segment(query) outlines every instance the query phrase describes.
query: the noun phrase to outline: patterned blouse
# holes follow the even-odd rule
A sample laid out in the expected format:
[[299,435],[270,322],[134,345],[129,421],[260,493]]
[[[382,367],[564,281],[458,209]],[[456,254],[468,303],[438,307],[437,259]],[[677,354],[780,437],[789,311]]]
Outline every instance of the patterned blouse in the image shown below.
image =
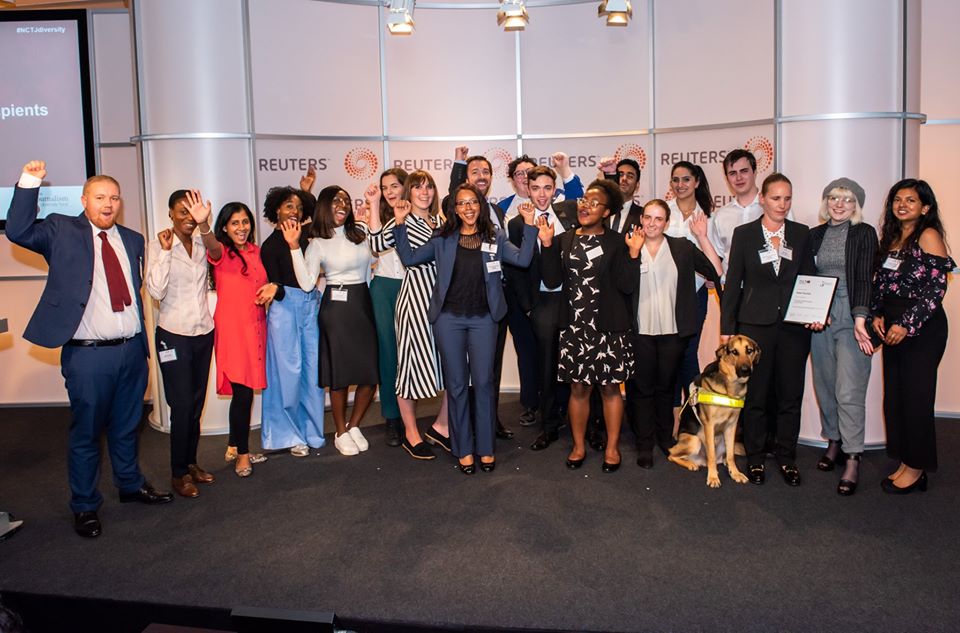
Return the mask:
[[907,336],[916,336],[923,325],[939,307],[945,294],[949,273],[957,265],[952,258],[933,255],[922,251],[918,243],[914,243],[910,248],[894,251],[890,251],[888,255],[902,261],[895,271],[882,266],[878,269],[874,282],[871,310],[873,314],[882,314],[885,299],[890,298],[913,301],[913,305],[894,323],[888,323],[887,326],[895,324],[902,326],[907,330]]

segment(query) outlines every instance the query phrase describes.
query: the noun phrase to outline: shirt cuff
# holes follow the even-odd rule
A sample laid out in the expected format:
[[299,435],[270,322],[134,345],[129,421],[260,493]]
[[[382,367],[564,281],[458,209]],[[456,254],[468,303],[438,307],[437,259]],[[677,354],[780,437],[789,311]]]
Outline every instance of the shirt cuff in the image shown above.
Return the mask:
[[566,184],[571,182],[577,177],[576,174],[571,174],[571,175],[568,179],[564,179],[562,183]]
[[39,188],[42,182],[42,179],[27,173],[23,172],[20,177],[18,184],[19,188]]

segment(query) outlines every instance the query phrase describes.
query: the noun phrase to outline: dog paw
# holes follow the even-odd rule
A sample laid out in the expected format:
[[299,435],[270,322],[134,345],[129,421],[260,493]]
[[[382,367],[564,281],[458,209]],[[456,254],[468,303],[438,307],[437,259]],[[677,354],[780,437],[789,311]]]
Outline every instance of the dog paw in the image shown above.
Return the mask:
[[718,488],[721,486],[721,482],[719,478],[716,474],[708,475],[707,480],[707,485],[712,488]]
[[748,478],[742,473],[738,471],[730,472],[731,479],[737,483],[743,484],[748,482]]
[[685,467],[690,471],[695,472],[699,470],[699,466],[698,465],[693,463],[688,463],[690,464]]

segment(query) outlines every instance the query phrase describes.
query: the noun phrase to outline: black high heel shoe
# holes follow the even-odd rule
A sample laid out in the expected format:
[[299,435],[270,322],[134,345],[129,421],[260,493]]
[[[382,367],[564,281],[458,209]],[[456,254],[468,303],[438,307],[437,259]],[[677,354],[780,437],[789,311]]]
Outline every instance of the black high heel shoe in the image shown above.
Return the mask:
[[916,490],[923,492],[927,491],[927,476],[925,471],[921,471],[921,475],[915,482],[908,486],[904,487],[899,487],[895,485],[893,480],[885,478],[881,481],[881,487],[884,492],[891,494],[903,495],[908,494]]
[[[817,469],[826,472],[833,471],[838,463],[844,460],[844,454],[841,448],[841,443],[830,440],[827,451],[821,456],[816,465]],[[829,450],[833,444],[837,444],[837,452],[836,456],[832,458],[828,456]]]
[[[855,492],[857,487],[858,481],[855,481],[841,478],[837,488],[837,493],[842,496],[852,496]],[[859,477],[859,463],[861,459],[861,454],[847,454],[846,457],[847,461],[853,460],[858,463],[857,470],[857,477]]]
[[476,473],[476,467],[475,463],[465,464],[458,462],[458,466],[461,472],[466,475],[472,475]]
[[483,462],[481,457],[480,467],[481,471],[489,473],[489,472],[493,472],[496,466],[496,460],[488,462]]

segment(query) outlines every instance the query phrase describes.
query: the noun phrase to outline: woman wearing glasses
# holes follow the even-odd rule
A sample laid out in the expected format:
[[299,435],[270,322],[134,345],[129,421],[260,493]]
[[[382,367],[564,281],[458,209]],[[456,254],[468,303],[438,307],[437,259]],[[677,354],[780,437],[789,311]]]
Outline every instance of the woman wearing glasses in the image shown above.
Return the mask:
[[[336,432],[334,445],[342,455],[352,456],[368,449],[368,443],[358,426],[372,400],[378,383],[377,338],[368,283],[373,257],[367,242],[368,228],[355,220],[350,195],[339,186],[329,186],[318,192],[315,216],[310,227],[311,238],[305,254],[300,249],[301,226],[293,219],[281,224],[284,237],[290,249],[295,275],[302,290],[309,293],[316,287],[321,267],[326,274],[326,287],[320,303],[319,385],[329,392]],[[348,422],[346,416],[348,390],[351,385],[356,385],[353,411]]]
[[839,178],[829,183],[823,191],[819,217],[823,223],[810,231],[811,251],[815,259],[816,274],[839,279],[830,313],[829,328],[812,335],[811,352],[814,386],[820,413],[822,434],[829,442],[827,449],[816,465],[819,470],[832,471],[839,462],[844,467],[836,492],[843,496],[850,496],[856,491],[861,453],[864,447],[865,419],[865,398],[871,370],[871,359],[874,349],[866,328],[866,318],[869,314],[872,285],[872,272],[878,244],[876,232],[872,226],[862,222],[862,208],[866,194],[859,184],[849,178]]
[[[397,365],[396,394],[404,429],[401,445],[413,459],[430,460],[436,456],[423,439],[450,452],[447,397],[440,398],[440,409],[432,426],[422,436],[417,425],[416,400],[436,397],[444,388],[440,359],[432,330],[428,325],[427,314],[432,292],[437,279],[436,265],[431,261],[415,265],[406,264],[406,270],[397,300],[395,323],[397,339]],[[411,173],[405,180],[402,198],[393,204],[394,213],[400,208],[406,218],[408,239],[415,248],[427,243],[435,233],[440,223],[439,203],[434,179],[428,172],[419,170]],[[391,219],[381,228],[379,214],[370,214],[371,233],[370,240],[374,252],[382,253],[395,248],[395,220]]]
[[[479,455],[481,471],[490,472],[495,468],[495,422],[493,372],[498,327],[497,322],[505,317],[507,311],[503,290],[501,263],[524,267],[530,264],[537,237],[532,208],[521,211],[525,223],[520,249],[513,245],[502,231],[496,231],[488,213],[480,212],[484,208],[482,195],[474,185],[463,183],[454,193],[456,215],[448,217],[439,234],[417,248],[412,246],[407,224],[410,214],[410,206],[398,204],[395,208],[394,236],[398,254],[408,268],[436,261],[437,281],[430,297],[428,314],[442,358],[451,418],[450,433],[452,453],[458,458],[460,470],[466,474],[476,473],[475,455]],[[475,395],[475,420],[471,425],[468,387],[472,384]]]
[[630,379],[634,370],[634,358],[629,336],[632,329],[628,298],[636,289],[641,268],[639,257],[643,239],[638,229],[625,235],[605,227],[605,218],[623,206],[623,197],[617,185],[608,180],[596,180],[589,185],[584,198],[578,201],[577,209],[579,228],[568,230],[554,240],[552,226],[541,220],[540,232],[543,282],[549,287],[561,287],[558,379],[571,385],[568,412],[574,445],[566,461],[569,469],[580,469],[585,459],[586,426],[590,412],[590,397],[595,385],[600,388],[607,436],[602,471],[612,473],[619,468],[621,460],[618,443],[623,407],[620,385]]
[[[786,219],[792,205],[792,183],[784,174],[774,173],[764,179],[758,199],[763,211],[760,218],[734,229],[724,294],[721,304],[721,341],[725,343],[733,334],[744,334],[757,342],[762,354],[752,374],[742,416],[744,447],[747,453],[748,479],[757,486],[765,482],[765,447],[768,418],[776,421],[776,456],[781,474],[788,485],[797,487],[802,482],[796,463],[796,446],[799,433],[806,361],[810,346],[810,331],[822,331],[823,323],[802,325],[783,322],[798,274],[812,275],[815,271],[807,226]],[[778,397],[772,402],[768,395],[774,388]]]

